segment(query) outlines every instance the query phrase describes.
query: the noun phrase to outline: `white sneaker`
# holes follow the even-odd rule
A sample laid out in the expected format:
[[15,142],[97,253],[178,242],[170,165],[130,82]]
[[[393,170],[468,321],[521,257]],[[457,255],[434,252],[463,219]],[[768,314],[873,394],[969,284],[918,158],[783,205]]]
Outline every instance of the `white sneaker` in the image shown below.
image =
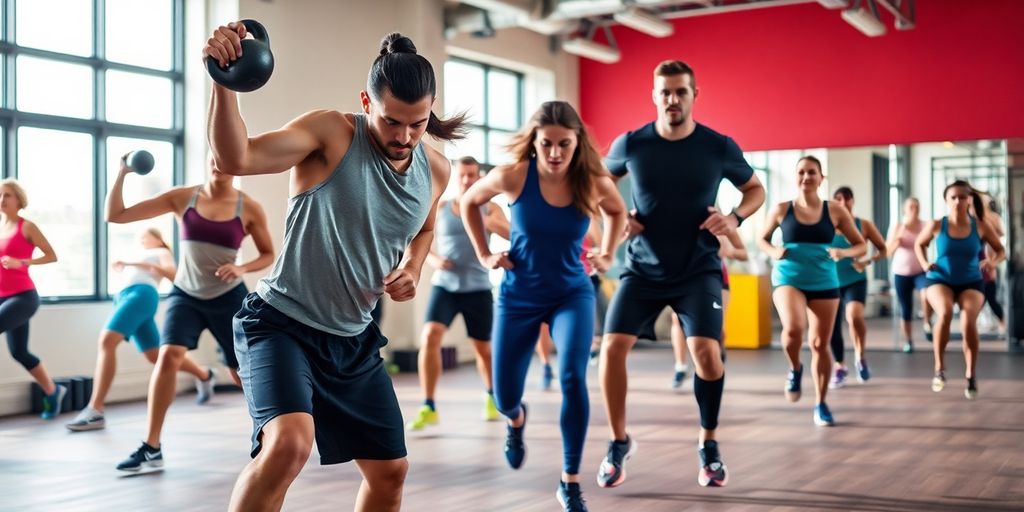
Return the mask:
[[96,410],[90,407],[86,407],[70,422],[66,424],[66,428],[72,431],[78,432],[83,431],[97,430],[105,428],[105,419],[103,413]]
[[205,380],[196,379],[197,403],[201,405],[206,403],[211,399],[214,394],[214,389],[216,381],[214,369],[210,368],[208,371],[208,378]]

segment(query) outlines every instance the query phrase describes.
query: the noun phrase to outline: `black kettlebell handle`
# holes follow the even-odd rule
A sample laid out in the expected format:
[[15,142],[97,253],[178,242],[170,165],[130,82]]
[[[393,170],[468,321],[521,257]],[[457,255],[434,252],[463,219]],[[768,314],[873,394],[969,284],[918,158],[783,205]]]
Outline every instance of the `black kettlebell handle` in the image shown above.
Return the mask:
[[[208,72],[215,82],[229,89],[239,92],[248,92],[259,88],[268,80],[273,68],[273,59],[270,49],[270,39],[265,27],[260,23],[251,19],[246,19],[240,21],[246,28],[247,32],[253,36],[253,40],[242,39],[241,44],[243,48],[250,47],[248,52],[243,51],[243,56],[233,61],[229,61],[226,66],[221,67],[216,59],[207,57],[207,64]],[[257,78],[253,76],[245,77],[239,75],[240,69],[233,69],[237,67],[248,70],[242,73],[252,72],[254,66],[262,66],[267,76]],[[253,55],[254,51],[258,51],[261,55]]]
[[248,33],[252,34],[253,38],[264,43],[268,46],[270,45],[270,39],[264,26],[260,23],[251,19],[245,19],[240,22],[245,26]]

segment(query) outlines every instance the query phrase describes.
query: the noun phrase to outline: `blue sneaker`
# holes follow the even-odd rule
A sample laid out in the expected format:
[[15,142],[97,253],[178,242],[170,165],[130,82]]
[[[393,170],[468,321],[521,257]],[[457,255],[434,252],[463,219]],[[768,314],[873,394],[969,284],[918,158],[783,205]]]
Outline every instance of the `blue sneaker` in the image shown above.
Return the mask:
[[723,487],[727,484],[728,476],[726,467],[722,461],[719,453],[717,441],[710,440],[705,442],[703,447],[698,450],[702,466],[698,476],[698,484],[705,487]]
[[161,469],[163,466],[162,452],[160,448],[155,448],[143,442],[141,446],[126,459],[117,465],[117,470],[127,472],[136,473],[144,469]]
[[814,423],[819,426],[834,426],[835,423],[832,414],[827,406],[824,402],[815,406],[813,415]]
[[41,414],[41,418],[45,420],[51,420],[61,413],[62,402],[68,390],[66,386],[60,384],[56,384],[54,394],[43,397],[43,411]]
[[522,465],[526,456],[526,450],[523,438],[527,417],[527,407],[525,403],[521,403],[523,414],[524,422],[522,426],[518,427],[507,425],[507,433],[504,451],[509,466],[513,469],[519,469]]
[[829,389],[837,389],[845,386],[846,379],[847,375],[847,370],[842,366],[837,365],[835,369],[833,377],[829,384]]
[[587,508],[583,499],[580,484],[575,482],[571,483],[561,482],[556,493],[556,498],[561,505],[564,512],[587,512]]
[[554,376],[553,370],[550,364],[545,364],[543,367],[543,372],[541,384],[541,390],[547,391],[551,389]]
[[858,379],[861,383],[865,382],[869,380],[871,375],[870,370],[866,361],[867,360],[861,360],[856,363],[858,374]]
[[676,370],[674,373],[671,387],[674,389],[679,389],[683,387],[687,374],[686,370]]
[[798,369],[789,371],[785,389],[785,397],[791,402],[795,402],[799,400],[801,396],[801,391],[802,371],[803,369],[802,364]]
[[628,435],[626,441],[622,442],[616,441],[610,441],[607,455],[599,467],[597,478],[598,485],[603,488],[608,488],[615,487],[624,482],[626,477],[625,466],[625,462],[628,460],[636,453],[638,444]]

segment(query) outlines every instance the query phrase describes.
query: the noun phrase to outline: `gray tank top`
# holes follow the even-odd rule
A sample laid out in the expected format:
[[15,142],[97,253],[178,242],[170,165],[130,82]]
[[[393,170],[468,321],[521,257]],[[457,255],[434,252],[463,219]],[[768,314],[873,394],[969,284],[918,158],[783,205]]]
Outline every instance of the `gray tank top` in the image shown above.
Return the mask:
[[[450,292],[457,293],[482,291],[491,289],[488,270],[480,264],[462,221],[452,210],[450,202],[439,203],[435,226],[435,237],[438,255],[452,261],[454,267],[449,270],[436,269],[431,281],[434,286],[439,286]],[[486,215],[486,204],[481,207],[481,214]]]
[[369,138],[364,114],[356,113],[353,139],[347,153],[329,177],[311,189],[290,199],[283,246],[270,275],[259,281],[255,290],[264,301],[293,319],[322,331],[345,337],[359,335],[371,321],[370,313],[384,291],[383,278],[399,265],[409,243],[421,229],[430,209],[432,197],[431,174],[425,148],[420,144],[412,152],[412,162],[404,174],[393,171],[386,158]]

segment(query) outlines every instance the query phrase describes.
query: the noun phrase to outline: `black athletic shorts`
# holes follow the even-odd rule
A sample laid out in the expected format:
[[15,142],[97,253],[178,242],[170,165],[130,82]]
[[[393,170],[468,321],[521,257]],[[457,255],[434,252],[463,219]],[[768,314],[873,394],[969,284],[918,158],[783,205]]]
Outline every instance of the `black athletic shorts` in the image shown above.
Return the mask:
[[239,365],[235,352],[232,329],[232,319],[239,310],[247,293],[247,287],[242,283],[227,292],[217,297],[205,300],[194,297],[174,286],[164,302],[167,306],[160,344],[182,346],[192,351],[197,348],[200,335],[204,329],[208,329],[217,341],[224,364],[229,368],[237,369]]
[[490,290],[467,292],[451,292],[439,286],[433,286],[427,307],[426,322],[437,322],[448,328],[457,314],[461,314],[466,327],[468,337],[480,341],[490,341],[493,322],[493,296]]
[[839,295],[842,303],[847,304],[851,302],[859,302],[862,304],[866,304],[867,290],[867,280],[861,280],[839,288]]
[[927,286],[937,285],[941,285],[951,289],[953,296],[953,301],[956,302],[961,294],[965,291],[970,290],[975,290],[984,294],[984,281],[982,280],[967,283],[955,284],[951,284],[940,280],[926,278]]
[[235,345],[240,364],[240,375],[253,424],[251,457],[255,457],[261,449],[261,434],[264,426],[278,415],[300,412],[312,415],[321,464],[336,464],[356,459],[391,460],[407,456],[402,416],[392,383],[378,351],[388,342],[372,321],[360,335],[345,337],[323,332],[292,319],[271,306],[255,293],[250,293],[234,320]]
[[616,333],[638,336],[644,326],[653,320],[667,305],[678,315],[684,330],[688,336],[709,338],[720,341],[722,333],[723,318],[722,299],[722,279],[720,273],[711,273],[695,276],[684,284],[670,287],[627,273],[622,276],[618,287],[609,305],[604,332],[609,334]]

